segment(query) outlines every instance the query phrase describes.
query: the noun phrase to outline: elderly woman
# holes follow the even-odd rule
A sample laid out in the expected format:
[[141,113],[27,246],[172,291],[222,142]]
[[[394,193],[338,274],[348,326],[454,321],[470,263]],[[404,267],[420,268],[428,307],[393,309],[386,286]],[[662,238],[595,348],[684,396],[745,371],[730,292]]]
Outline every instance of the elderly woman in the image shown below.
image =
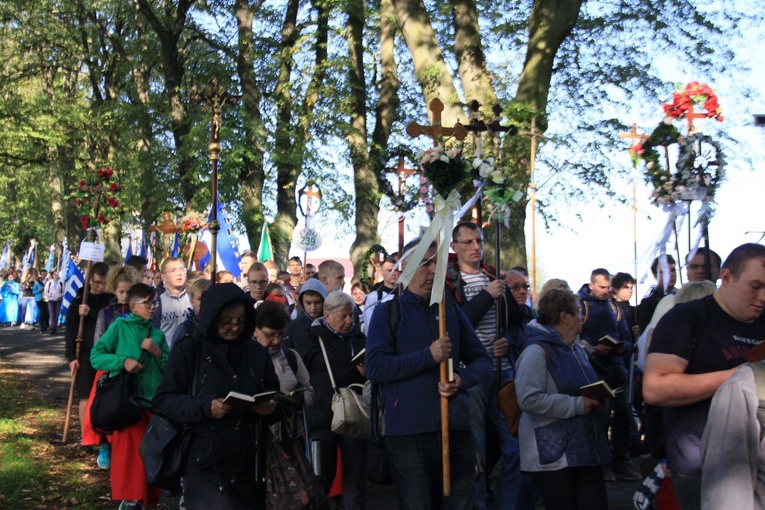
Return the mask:
[[197,334],[183,338],[174,346],[154,401],[159,411],[176,422],[190,424],[192,428],[192,440],[188,460],[183,472],[182,483],[185,509],[265,509],[265,488],[257,470],[264,460],[264,450],[258,451],[259,424],[270,425],[280,420],[283,412],[273,399],[247,408],[233,408],[223,402],[230,391],[253,395],[266,391],[279,389],[279,382],[267,350],[251,338],[255,329],[255,311],[242,290],[234,283],[214,284],[203,294]]
[[521,454],[521,470],[532,474],[538,484],[546,510],[568,509],[595,510],[607,508],[606,490],[601,466],[610,462],[610,453],[604,431],[594,412],[600,409],[600,401],[580,395],[580,387],[599,381],[582,348],[574,341],[582,328],[576,296],[569,290],[554,288],[545,293],[539,301],[538,318],[527,325],[524,334],[525,349],[518,361],[516,384],[519,404],[523,412],[519,427],[519,442]]
[[283,397],[293,415],[294,430],[296,434],[302,433],[302,424],[300,420],[302,406],[309,408],[313,405],[315,392],[311,384],[308,371],[299,355],[292,349],[282,347],[282,343],[290,317],[280,302],[266,300],[262,302],[256,314],[255,339],[268,350],[280,383],[280,391],[288,396],[299,390],[292,398]]
[[314,451],[318,451],[318,479],[324,490],[329,493],[336,472],[337,448],[341,449],[343,477],[343,505],[346,510],[359,510],[364,508],[367,441],[336,434],[330,428],[332,419],[331,400],[334,393],[320,343],[323,342],[337,388],[345,387],[353,383],[364,383],[366,379],[363,365],[354,365],[350,359],[365,346],[365,337],[353,323],[353,298],[339,290],[329,294],[324,301],[324,315],[314,320],[309,330],[309,335],[298,337],[292,345],[300,355],[309,372],[311,382],[316,392],[313,406],[307,413],[307,422]]

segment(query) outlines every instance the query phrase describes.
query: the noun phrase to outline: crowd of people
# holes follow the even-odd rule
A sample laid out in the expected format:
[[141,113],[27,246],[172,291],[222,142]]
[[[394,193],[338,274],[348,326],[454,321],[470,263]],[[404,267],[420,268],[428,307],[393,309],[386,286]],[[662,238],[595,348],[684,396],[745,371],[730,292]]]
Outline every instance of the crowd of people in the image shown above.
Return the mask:
[[59,324],[59,316],[64,293],[64,284],[59,277],[59,271],[55,270],[50,272],[33,268],[28,268],[24,270],[8,268],[0,271],[0,325],[13,327],[17,326],[21,329],[35,329],[55,335]]
[[[547,280],[532,304],[528,275],[522,266],[499,272],[484,262],[483,232],[475,223],[462,222],[453,229],[445,283],[445,333],[440,331],[438,305],[430,305],[437,259],[436,245],[430,246],[404,289],[397,283],[419,238],[380,263],[373,287],[347,283],[343,265],[328,259],[316,268],[292,256],[283,272],[274,262],[259,262],[251,252],[241,256],[242,279],[221,270],[212,284],[209,271],[188,271],[181,259],[168,258],[153,272],[139,256],[122,264],[94,263],[90,269],[87,304],[81,290],[67,309],[66,357],[76,378],[83,446],[98,447],[97,464],[110,471],[112,496],[123,510],[155,506],[163,491],[147,484],[138,447],[153,410],[146,409],[137,423],[107,436],[90,427],[88,412],[100,374],[136,373],[137,393],[174,422],[190,426],[192,441],[180,488],[182,509],[267,508],[265,435],[299,438],[318,485],[336,508],[365,509],[369,440],[339,433],[333,428],[333,401],[338,388],[357,387],[363,400],[373,385],[384,430],[384,445],[399,509],[534,509],[540,500],[546,509],[607,509],[607,481],[641,481],[644,475],[637,460],[655,454],[681,509],[718,509],[735,501],[743,508],[765,508],[765,452],[760,445],[765,425],[757,404],[765,400],[755,363],[739,370],[753,348],[765,341],[765,247],[755,244],[740,245],[724,260],[705,247],[688,256],[687,283],[677,291],[677,263],[671,255],[658,256],[650,268],[656,284],[636,308],[630,304],[635,280],[631,275],[598,268],[577,292],[561,279]],[[27,275],[5,274],[2,288],[4,323],[26,323],[31,303],[50,312],[38,322],[41,331],[55,331],[62,290],[56,271],[47,276],[30,269]],[[448,399],[450,495],[443,496],[441,399]],[[515,434],[501,409],[509,383],[514,385],[522,414]],[[275,398],[243,408],[223,402],[230,391],[251,395],[274,390]],[[454,369],[452,380],[442,381],[439,365],[451,358]],[[85,328],[78,354],[76,339],[81,320]],[[602,380],[609,394],[593,393]],[[363,363],[352,359],[364,351]]]

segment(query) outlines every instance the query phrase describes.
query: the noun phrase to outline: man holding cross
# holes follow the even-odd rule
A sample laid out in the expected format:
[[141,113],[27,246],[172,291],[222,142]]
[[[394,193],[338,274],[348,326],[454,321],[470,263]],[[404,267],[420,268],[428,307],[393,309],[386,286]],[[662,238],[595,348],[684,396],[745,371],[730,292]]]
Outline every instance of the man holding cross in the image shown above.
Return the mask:
[[[385,445],[388,455],[400,510],[447,509],[462,510],[473,508],[475,477],[475,446],[471,433],[469,388],[491,377],[491,361],[464,314],[457,306],[446,306],[446,336],[439,338],[438,304],[430,305],[436,265],[436,247],[434,243],[428,250],[406,289],[400,297],[378,304],[371,320],[366,348],[366,368],[368,379],[379,385],[383,403],[386,435]],[[451,467],[451,493],[447,496],[442,495],[441,462],[442,456],[440,409],[441,396],[449,399],[449,460]],[[443,383],[439,381],[439,364],[449,358],[454,360],[454,381]],[[413,240],[404,248],[404,252],[415,246],[419,240]],[[395,314],[397,324],[392,324],[391,314]]]

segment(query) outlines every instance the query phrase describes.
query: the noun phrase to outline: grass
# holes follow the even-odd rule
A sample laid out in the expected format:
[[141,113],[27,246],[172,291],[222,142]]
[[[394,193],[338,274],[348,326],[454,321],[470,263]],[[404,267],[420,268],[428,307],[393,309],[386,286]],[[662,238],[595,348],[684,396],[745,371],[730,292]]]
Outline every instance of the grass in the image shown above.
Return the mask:
[[[95,456],[82,453],[74,440],[65,445],[60,442],[59,434],[63,421],[63,408],[50,406],[34,388],[36,381],[25,381],[22,373],[0,368],[0,402],[4,403],[0,416],[0,508],[25,509],[62,509],[66,508],[89,509],[114,508],[116,504],[103,497],[108,496],[108,483],[104,474],[93,467]],[[79,430],[73,430],[71,435],[78,438]]]

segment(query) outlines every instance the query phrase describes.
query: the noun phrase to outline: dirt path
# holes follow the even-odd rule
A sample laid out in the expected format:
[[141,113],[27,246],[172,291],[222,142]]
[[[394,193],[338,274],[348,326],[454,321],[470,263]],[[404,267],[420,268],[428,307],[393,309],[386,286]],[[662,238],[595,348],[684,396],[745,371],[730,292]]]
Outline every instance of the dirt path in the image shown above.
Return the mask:
[[[98,469],[95,465],[95,453],[86,453],[80,449],[78,441],[80,433],[78,420],[74,412],[68,443],[62,444],[64,412],[66,406],[70,380],[69,373],[64,357],[64,340],[63,335],[40,334],[37,330],[23,331],[16,328],[0,328],[0,369],[11,371],[25,389],[25,393],[36,396],[61,409],[61,425],[51,437],[39,438],[54,446],[49,453],[61,462],[74,459],[86,460],[92,456],[92,462],[86,462],[90,467],[82,474],[103,488],[101,500],[92,503],[98,508],[116,508],[116,504],[109,500],[108,472]],[[637,484],[616,482],[607,484],[609,499],[609,509],[614,510],[629,510],[633,508],[631,499]],[[397,508],[392,487],[369,486],[367,510],[393,510]],[[164,497],[160,503],[160,510],[177,509],[177,501]],[[77,504],[69,506],[76,508]]]

